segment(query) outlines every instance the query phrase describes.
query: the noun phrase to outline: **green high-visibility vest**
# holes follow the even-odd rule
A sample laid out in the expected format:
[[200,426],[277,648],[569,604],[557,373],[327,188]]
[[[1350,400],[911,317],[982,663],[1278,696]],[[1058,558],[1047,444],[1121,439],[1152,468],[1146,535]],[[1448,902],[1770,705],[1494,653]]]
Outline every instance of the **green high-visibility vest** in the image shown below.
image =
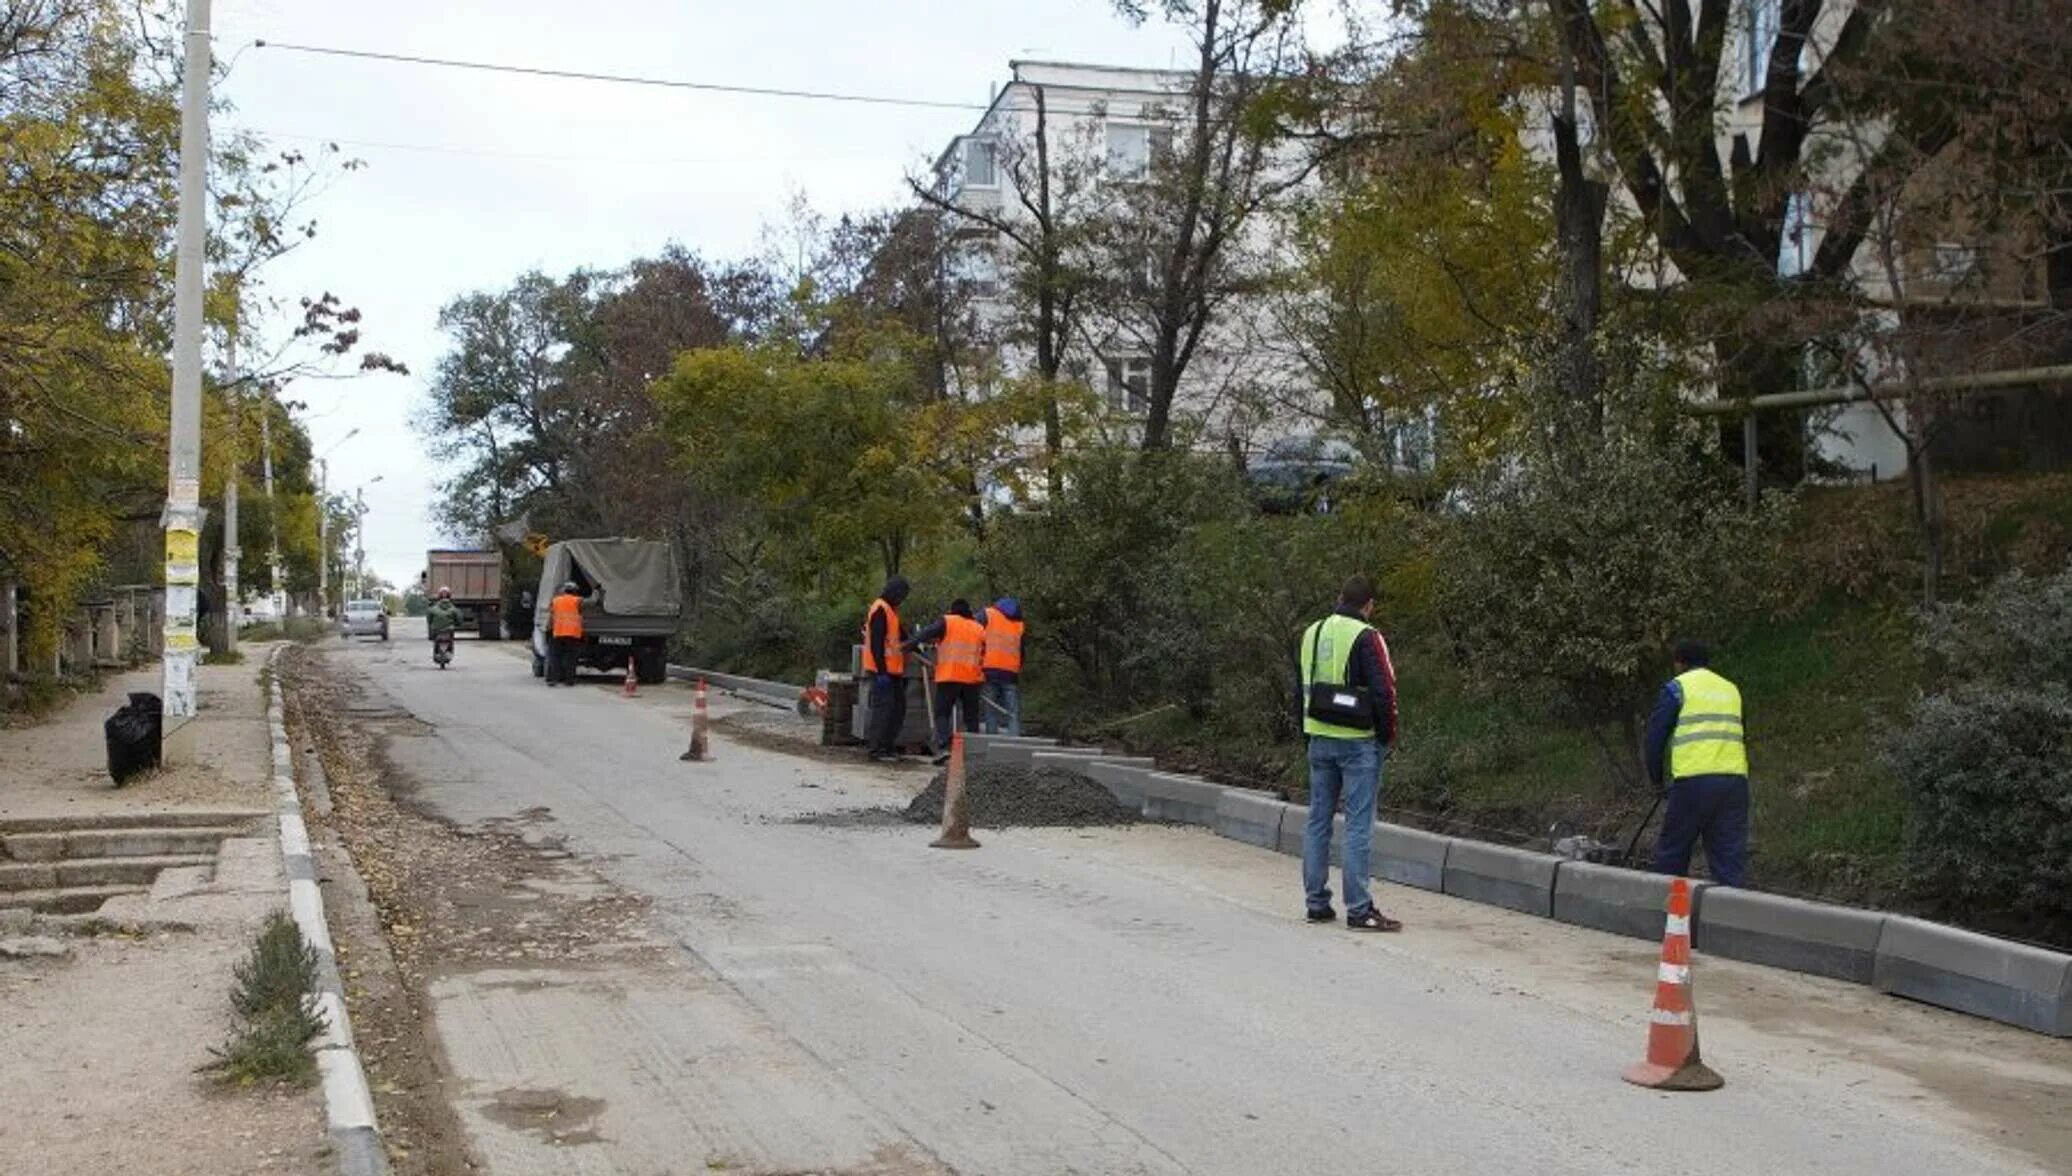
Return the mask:
[[1682,690],[1683,702],[1669,748],[1672,780],[1703,775],[1748,775],[1749,767],[1745,748],[1741,694],[1735,685],[1707,668],[1692,669],[1674,679]]
[[[1315,623],[1304,631],[1300,646],[1304,699],[1314,684],[1346,684],[1355,642],[1373,627],[1357,619],[1334,614]],[[1304,715],[1304,734],[1344,739],[1374,739],[1376,731],[1332,724]]]

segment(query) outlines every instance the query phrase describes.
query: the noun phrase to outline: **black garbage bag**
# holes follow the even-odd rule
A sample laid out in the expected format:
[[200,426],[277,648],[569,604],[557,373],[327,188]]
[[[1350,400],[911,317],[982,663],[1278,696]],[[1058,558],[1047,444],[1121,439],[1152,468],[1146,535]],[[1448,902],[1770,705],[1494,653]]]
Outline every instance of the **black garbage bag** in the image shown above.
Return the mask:
[[118,787],[140,773],[157,768],[161,763],[162,701],[157,695],[146,692],[134,692],[129,695],[130,701],[105,721],[104,728],[109,774]]

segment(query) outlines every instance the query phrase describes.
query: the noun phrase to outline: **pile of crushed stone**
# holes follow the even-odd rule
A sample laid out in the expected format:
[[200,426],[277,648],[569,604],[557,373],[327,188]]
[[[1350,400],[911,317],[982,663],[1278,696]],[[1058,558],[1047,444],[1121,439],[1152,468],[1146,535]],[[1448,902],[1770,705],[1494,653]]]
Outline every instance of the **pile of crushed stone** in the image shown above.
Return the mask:
[[[1020,827],[1084,827],[1133,824],[1143,820],[1138,810],[1119,803],[1100,783],[1059,768],[977,764],[968,768],[966,779],[966,808],[969,824],[977,829]],[[915,823],[940,824],[948,775],[939,771],[927,787],[904,809],[905,820]]]

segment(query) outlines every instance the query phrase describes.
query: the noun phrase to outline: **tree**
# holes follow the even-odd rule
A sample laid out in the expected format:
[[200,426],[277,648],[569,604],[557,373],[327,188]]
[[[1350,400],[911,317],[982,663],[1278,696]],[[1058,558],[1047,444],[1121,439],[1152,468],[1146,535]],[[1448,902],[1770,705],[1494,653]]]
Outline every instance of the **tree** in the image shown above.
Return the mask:
[[[1189,81],[1167,109],[1150,112],[1171,124],[1171,148],[1152,146],[1140,176],[1111,175],[1103,207],[1089,224],[1085,272],[1093,276],[1093,313],[1087,329],[1112,336],[1116,343],[1150,359],[1141,447],[1150,452],[1172,445],[1176,395],[1233,299],[1262,287],[1263,257],[1249,234],[1266,232],[1266,214],[1306,177],[1311,163],[1275,155],[1272,121],[1261,117],[1256,107],[1298,64],[1298,40],[1288,0],[1119,0],[1117,10],[1139,22],[1155,13],[1185,29],[1194,49]],[[1242,335],[1227,331],[1214,341],[1234,347]]]

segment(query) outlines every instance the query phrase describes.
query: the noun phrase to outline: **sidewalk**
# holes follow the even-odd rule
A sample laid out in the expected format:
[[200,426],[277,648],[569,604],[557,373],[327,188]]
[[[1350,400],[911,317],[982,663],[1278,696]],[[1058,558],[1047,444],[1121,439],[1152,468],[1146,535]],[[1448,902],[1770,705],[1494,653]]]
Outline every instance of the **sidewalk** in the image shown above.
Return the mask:
[[0,730],[0,873],[12,874],[17,903],[27,886],[92,902],[89,886],[112,894],[96,912],[39,915],[24,933],[21,910],[0,913],[0,945],[25,934],[62,954],[0,955],[0,1169],[31,1162],[39,1173],[319,1173],[327,1150],[321,1098],[317,1091],[224,1090],[196,1071],[230,1032],[232,973],[268,913],[287,906],[271,794],[270,740],[260,679],[265,649],[250,649],[242,666],[202,667],[199,672],[198,763],[166,770],[119,790],[106,777],[102,723],[132,690],[159,691],[156,668],[111,677],[99,696],[83,697],[40,724]]

